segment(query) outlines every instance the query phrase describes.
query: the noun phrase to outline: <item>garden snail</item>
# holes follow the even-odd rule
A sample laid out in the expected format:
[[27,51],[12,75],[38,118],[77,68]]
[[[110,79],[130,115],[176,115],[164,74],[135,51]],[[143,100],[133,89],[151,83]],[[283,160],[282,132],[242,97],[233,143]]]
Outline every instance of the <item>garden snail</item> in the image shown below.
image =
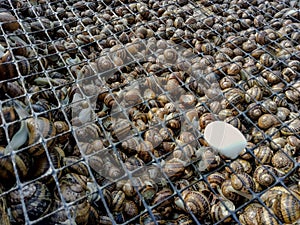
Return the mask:
[[4,30],[7,30],[12,32],[16,30],[20,27],[20,24],[18,22],[16,17],[14,16],[9,12],[1,12],[0,15],[0,22],[4,23],[3,24],[2,27],[3,25]]
[[267,187],[271,185],[275,182],[276,171],[273,167],[266,165],[259,165],[261,166],[257,166],[253,174],[253,178],[255,182],[259,183],[260,185],[267,186]]
[[230,222],[231,220],[231,218],[230,217],[225,219],[224,218],[229,216],[230,215],[230,211],[229,213],[228,209],[234,212],[235,208],[235,207],[233,203],[229,200],[224,199],[224,200],[219,201],[211,207],[210,213],[210,217],[211,215],[213,221],[216,222],[223,220],[225,222]]
[[[36,180],[35,182],[27,185],[22,188],[23,193],[26,207],[28,215],[30,220],[34,220],[46,214],[50,208],[52,200],[51,194],[48,188],[43,184]],[[24,223],[23,212],[21,202],[21,197],[18,190],[17,190],[10,193],[8,199],[8,204],[11,209],[12,215],[14,219],[20,223]]]
[[[6,51],[2,56],[0,60],[0,74],[1,80],[5,80],[13,78],[18,76],[18,73],[16,67],[12,61],[12,56],[10,52],[8,51]],[[16,56],[17,62],[18,62],[17,65],[19,69],[21,75],[28,75],[30,72],[30,64],[26,57],[22,56]]]
[[[175,204],[180,208],[189,211],[193,212],[193,213],[201,218],[206,214],[206,212],[210,210],[210,207],[209,202],[206,196],[200,192],[196,191],[191,191],[187,190],[183,192],[183,197],[184,205],[182,202],[180,199],[175,200]],[[184,206],[185,203],[186,207]]]

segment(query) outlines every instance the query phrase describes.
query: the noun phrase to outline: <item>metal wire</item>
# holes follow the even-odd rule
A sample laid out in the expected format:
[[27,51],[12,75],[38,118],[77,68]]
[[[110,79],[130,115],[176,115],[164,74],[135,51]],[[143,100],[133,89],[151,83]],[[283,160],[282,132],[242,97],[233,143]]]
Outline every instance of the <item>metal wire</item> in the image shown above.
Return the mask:
[[[81,200],[89,197],[91,193],[87,194],[74,202],[68,203],[63,197],[59,178],[59,174],[69,168],[71,164],[57,168],[52,159],[48,143],[66,134],[71,134],[76,143],[80,143],[76,132],[91,124],[96,124],[107,141],[105,150],[118,159],[122,175],[102,186],[98,184],[98,179],[89,163],[94,154],[87,155],[80,149],[80,159],[72,164],[74,165],[84,162],[88,170],[90,181],[97,186],[96,193],[100,196],[104,211],[113,224],[138,224],[141,216],[148,213],[154,224],[160,224],[154,212],[163,202],[153,205],[149,204],[143,197],[136,185],[135,190],[141,202],[142,209],[138,215],[125,221],[117,220],[105,199],[104,190],[113,184],[126,179],[133,180],[137,171],[130,171],[123,162],[118,148],[129,136],[113,139],[104,124],[109,117],[126,119],[132,127],[132,136],[136,136],[141,140],[144,133],[139,131],[131,120],[128,112],[130,108],[144,105],[149,111],[153,111],[148,100],[141,96],[141,103],[124,107],[117,97],[113,92],[121,87],[105,89],[114,100],[117,105],[114,112],[101,118],[94,117],[81,127],[74,126],[70,118],[70,111],[81,108],[75,104],[85,104],[86,108],[95,109],[97,94],[88,95],[84,85],[92,81],[97,83],[97,87],[103,86],[107,87],[108,81],[105,73],[97,72],[93,65],[98,58],[106,55],[115,67],[106,73],[112,74],[116,72],[125,73],[126,66],[140,69],[140,73],[134,81],[126,77],[121,90],[126,91],[126,86],[132,88],[134,82],[142,85],[146,79],[166,71],[170,73],[174,72],[174,68],[165,66],[151,74],[144,67],[145,60],[142,56],[127,52],[132,59],[122,65],[116,65],[108,48],[103,48],[103,42],[108,40],[127,49],[125,44],[118,40],[121,34],[135,34],[138,29],[145,27],[149,29],[155,25],[155,20],[167,27],[168,19],[177,16],[171,14],[166,17],[161,17],[153,12],[153,20],[149,22],[142,21],[133,24],[123,23],[124,18],[116,13],[113,7],[119,7],[124,11],[128,11],[127,16],[139,17],[141,14],[122,1],[111,2],[107,1],[67,1],[63,0],[51,1],[0,1],[1,11],[9,11],[16,17],[21,28],[15,34],[8,32],[0,25],[1,40],[9,52],[13,53],[19,50],[20,46],[16,45],[10,40],[20,35],[25,44],[21,46],[31,53],[27,57],[32,67],[31,73],[24,74],[20,65],[21,60],[12,53],[12,61],[16,67],[17,77],[0,82],[2,86],[17,80],[21,85],[23,92],[20,96],[9,98],[1,96],[1,109],[15,101],[26,102],[31,117],[36,118],[49,114],[59,114],[62,121],[66,121],[69,129],[63,133],[49,138],[43,136],[39,130],[40,142],[45,151],[50,170],[49,174],[43,175],[32,180],[21,180],[16,158],[20,153],[28,151],[29,147],[23,147],[11,153],[12,163],[16,180],[16,184],[13,188],[1,193],[0,198],[7,197],[13,190],[19,190],[25,224],[44,224],[48,222],[50,217],[61,210],[66,210],[69,222],[74,220],[74,210]],[[30,221],[24,198],[23,188],[32,183],[46,179],[50,175],[54,180],[54,185],[62,206],[33,221]],[[206,24],[204,20],[211,17],[221,15],[221,11],[214,13],[198,2],[188,1],[193,10],[185,12],[187,16],[192,16],[202,27],[218,37],[224,35]],[[152,159],[148,166],[153,164],[157,165],[167,186],[174,192],[169,198],[177,197],[183,201],[182,190],[178,189],[175,182],[163,171],[163,160],[167,160],[170,154],[165,154],[159,157],[150,152]],[[189,164],[193,168],[195,181],[203,181],[208,184],[207,177],[214,172],[230,166],[230,162],[222,160],[220,167],[215,170],[203,173],[197,169],[199,158]],[[238,217],[240,212],[251,202],[257,202],[268,209],[260,197],[264,192],[256,193],[250,190],[253,199],[244,203],[231,212],[232,224],[240,224]],[[248,130],[253,127],[259,131],[265,133],[248,115],[250,109],[242,110],[232,103],[231,107],[239,113],[235,116],[246,124]],[[33,103],[39,100],[38,95],[48,95],[55,104],[51,104],[51,108],[39,112],[34,110]],[[220,77],[210,77],[209,73],[195,75],[194,79],[208,87],[212,85],[213,81],[228,75],[219,67]],[[186,109],[178,108],[178,117],[192,128],[196,140],[203,140],[203,135],[193,123],[186,118]],[[290,177],[299,166],[299,162],[290,157],[294,164],[294,168],[287,174],[277,178],[270,188],[278,185],[288,189],[285,180]],[[174,49],[193,48],[190,37],[180,36],[175,45],[168,45]],[[8,121],[0,111],[2,121],[1,128],[5,129],[5,135],[8,143],[12,140],[8,129],[21,121]],[[172,90],[166,90],[164,86],[156,82],[157,94],[166,95],[169,101],[178,106],[178,101],[174,98]],[[265,90],[271,93],[270,98],[277,96],[294,85],[279,77],[280,81],[286,86],[279,92],[274,92],[271,87],[261,85]],[[74,88],[81,97],[76,103],[67,97],[62,98],[64,88]],[[267,142],[271,144],[273,134],[267,136],[245,152],[255,158],[253,151],[256,147]],[[273,54],[266,48],[272,44],[277,45],[282,38],[297,44],[290,36],[285,36],[280,39],[272,40],[270,45],[260,46],[266,53]],[[159,7],[163,9],[175,7],[185,9],[176,1],[167,1]],[[92,68],[92,74],[80,76],[75,71],[85,65]],[[185,83],[181,81],[179,86],[192,95],[197,99],[200,99],[190,87],[190,83]],[[233,41],[229,43],[240,50],[245,56],[257,61],[258,60]],[[211,221],[199,220],[192,212],[187,211],[195,224],[211,224]],[[254,32],[273,27],[267,23],[263,23],[254,28]],[[99,30],[106,30],[106,36],[97,39],[94,34]],[[166,128],[167,121],[154,124],[151,128]],[[201,106],[208,112],[213,113],[207,102],[201,102]],[[166,39],[164,32],[155,32],[156,39]],[[44,88],[37,90],[29,86],[34,82],[38,86],[40,82]],[[91,21],[84,20],[83,9],[89,12]],[[119,24],[123,26],[120,32],[115,30],[110,24]],[[287,66],[286,58],[277,58],[277,63]],[[221,1],[205,1],[207,5],[221,5]],[[187,29],[193,33],[197,32],[192,24],[186,24]],[[112,19],[104,20],[100,15],[108,12]],[[234,87],[246,91],[242,83],[234,83]],[[194,54],[191,60],[205,56],[200,52]],[[65,81],[60,81],[55,77],[58,73],[63,74]],[[68,10],[69,18],[62,18],[63,9]],[[242,18],[235,18],[238,23],[248,26]],[[151,50],[149,56],[158,58],[159,54]],[[45,63],[45,59],[54,64],[50,68]],[[279,130],[288,125],[280,121]],[[218,100],[218,97],[224,98],[225,92],[210,101]],[[299,55],[294,54],[289,57],[299,60]],[[226,217],[214,224],[221,224],[228,218]],[[92,49],[93,57],[87,54],[88,49]],[[251,98],[251,101],[261,105],[260,101]],[[267,13],[262,9],[258,9],[258,14]],[[233,25],[230,29],[237,33],[239,32]],[[288,104],[298,110],[298,104]],[[169,134],[172,141],[178,144],[176,139]],[[281,2],[289,8],[289,1]],[[231,26],[220,21],[222,27]],[[216,46],[212,51],[218,51],[221,46]],[[61,5],[61,11],[57,11],[56,5]],[[48,25],[45,18],[49,18],[52,23]],[[298,19],[290,16],[293,21],[299,23]],[[280,11],[270,5],[270,10]],[[83,34],[88,40],[78,38]],[[255,75],[249,74],[250,79],[255,79]],[[216,191],[209,186],[210,190],[217,195]],[[252,7],[251,1],[244,3]],[[41,9],[47,9],[46,13],[40,12]],[[94,10],[97,5],[102,9]],[[293,133],[296,137],[300,138],[299,134]],[[194,183],[184,189],[193,187]],[[60,47],[67,42],[68,46]],[[139,45],[146,46],[142,41]],[[264,69],[271,71],[272,67]],[[1,160],[8,156],[1,156]],[[41,79],[35,81],[37,77]]]

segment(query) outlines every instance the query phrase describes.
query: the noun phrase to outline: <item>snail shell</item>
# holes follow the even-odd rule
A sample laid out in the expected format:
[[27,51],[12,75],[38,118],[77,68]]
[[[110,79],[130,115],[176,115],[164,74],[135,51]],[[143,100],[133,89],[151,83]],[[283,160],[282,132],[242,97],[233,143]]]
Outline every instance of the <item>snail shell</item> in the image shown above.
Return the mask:
[[227,74],[230,75],[235,75],[239,74],[240,70],[241,72],[241,67],[240,65],[236,63],[232,63],[227,69]]
[[[12,63],[12,57],[10,53],[11,52],[6,52],[2,57],[0,61],[2,62],[2,63],[0,67],[1,71],[0,70],[1,75],[1,79],[8,79],[13,78],[18,76],[18,74],[17,69],[15,63]],[[21,75],[28,75],[30,72],[31,68],[30,63],[27,59],[26,57],[18,55],[19,56],[15,56],[15,57],[17,61],[17,66]]]
[[136,137],[132,137],[134,138],[131,138],[122,142],[121,147],[122,145],[122,151],[126,153],[129,156],[131,156],[135,154],[137,149],[138,149],[140,139]]
[[84,162],[80,161],[80,158],[76,156],[68,156],[63,158],[63,165],[67,167],[66,170],[69,173],[75,173],[80,175],[87,176],[89,175],[88,169]]
[[198,162],[198,168],[201,172],[202,171],[206,170],[211,171],[219,166],[221,163],[220,157],[214,152],[210,149],[209,149],[205,151],[202,156],[202,160]]
[[244,127],[241,121],[238,117],[230,116],[226,118],[225,117],[224,122],[225,122],[235,127],[240,130],[244,130]]
[[271,127],[272,126],[277,125],[279,121],[278,120],[273,114],[263,114],[263,115],[259,117],[258,122],[258,126],[262,129],[267,129]]
[[[96,172],[102,171],[101,170],[101,164],[102,166],[104,162],[103,158],[105,155],[102,150],[103,150],[103,145],[101,140],[95,140],[90,147],[83,151],[82,150],[82,154],[85,154],[87,157],[87,161],[89,166]],[[85,168],[85,167],[84,163],[80,166]]]
[[260,57],[260,63],[265,66],[268,67],[269,67],[273,64],[273,60],[270,54],[266,53],[263,53]]
[[185,162],[179,159],[175,158],[174,158],[165,162],[165,164],[163,168],[164,173],[166,173],[166,174],[171,180],[174,179],[178,178],[182,176],[185,170]]
[[137,193],[135,188],[136,188],[140,189],[144,184],[140,177],[132,177],[132,179],[128,180],[127,179],[124,183],[122,182],[120,186],[121,186],[121,188],[125,194],[126,196],[131,197],[135,196]]
[[152,180],[151,179],[147,179],[144,183],[144,187],[142,188],[140,192],[142,196],[147,202],[151,201],[157,192],[158,191],[158,187],[156,183]]
[[114,65],[113,64],[111,60],[107,57],[103,57],[105,56],[101,57],[97,59],[96,60],[97,68],[98,72],[106,72],[112,69]]
[[173,152],[174,148],[175,150],[176,144],[173,142],[168,142],[164,141],[163,143],[162,141],[162,147],[164,151],[164,152],[168,153],[169,152]]
[[210,210],[210,206],[209,201],[205,195],[200,192],[196,191],[188,191],[184,196],[184,201],[186,205],[186,210],[193,212],[193,213],[201,218]]
[[[179,119],[180,118],[173,118],[169,119],[167,115],[166,119],[167,121],[166,120],[166,125],[167,127],[172,129],[173,130],[177,130],[181,128],[181,123]],[[170,115],[172,114],[168,114]],[[169,116],[171,117],[173,116]]]
[[[224,218],[229,216],[231,211],[234,211],[235,209],[235,207],[233,203],[229,200],[222,200],[212,206],[210,212],[211,217],[214,222],[217,222],[223,220],[223,222],[227,223],[231,221],[231,219],[230,217],[224,220]],[[228,209],[230,210],[229,212]]]
[[120,190],[121,191],[114,191],[112,194],[113,198],[112,205],[113,208],[111,209],[116,212],[119,212],[123,210],[125,198],[125,194],[124,192]]
[[288,136],[287,139],[288,144],[289,144],[294,147],[296,147],[299,151],[300,145],[300,139],[298,137],[294,136]]
[[143,161],[146,163],[150,162],[152,159],[151,153],[155,153],[154,147],[153,147],[152,143],[148,141],[144,141],[144,142],[139,143],[136,150],[137,150],[138,153],[138,157]]
[[263,208],[259,210],[259,212],[256,217],[257,217],[257,221],[258,221],[262,224],[268,224],[279,225],[279,224],[278,220],[274,217],[273,213],[269,212],[266,208],[263,207]]
[[[12,82],[7,82],[3,87],[4,91],[7,92],[8,95],[12,98],[16,98],[20,96],[24,95],[24,90],[22,86],[16,81]],[[3,109],[7,107],[3,107],[2,110],[5,110]]]
[[[27,119],[26,121],[28,129],[29,134],[28,141],[28,145],[32,145],[35,144],[40,141],[41,136],[41,134],[44,139],[48,139],[47,143],[47,147],[51,146],[54,140],[55,139],[49,139],[50,138],[54,137],[56,133],[56,130],[52,122],[47,119],[43,117],[38,117],[37,119],[31,118]],[[35,145],[29,149],[29,153],[34,156],[38,156],[42,154],[44,150],[41,146],[41,144],[37,144],[39,145]]]
[[233,109],[222,109],[218,114],[219,119],[222,120],[223,120],[228,117],[235,116],[239,113],[235,110]]
[[239,89],[235,88],[230,89],[228,92],[225,93],[225,98],[227,99],[227,103],[225,105],[226,108],[228,108],[241,103],[245,100],[245,96],[244,92]]
[[250,40],[245,41],[242,45],[242,49],[245,51],[250,53],[251,52],[257,48],[257,47],[256,43]]
[[163,139],[158,130],[154,128],[153,129],[147,130],[144,135],[144,137],[145,141],[149,141],[153,146],[153,147],[157,147],[158,146],[162,143]]
[[168,128],[163,128],[165,127],[161,128],[159,131],[159,135],[160,134],[164,142],[165,141],[172,141],[172,137],[174,137],[174,133],[172,129]]
[[137,204],[132,200],[125,200],[124,205],[123,212],[130,218],[132,218],[138,215],[139,214],[139,210]]
[[211,113],[205,113],[202,115],[201,116],[199,120],[199,125],[201,129],[205,129],[206,126],[210,123],[216,120],[216,117]]
[[250,137],[252,142],[255,144],[260,142],[265,139],[265,133],[259,129],[255,127],[252,127],[250,130],[251,137]]
[[194,224],[194,222],[189,216],[184,214],[180,214],[176,220],[176,223],[174,224],[190,225]]
[[256,159],[256,163],[259,164],[259,163],[264,164],[270,164],[273,156],[274,154],[271,148],[265,145],[262,145],[254,149],[254,154]]
[[64,210],[58,210],[63,207],[64,207],[64,204],[59,200],[55,199],[53,205],[52,204],[52,209],[55,213],[51,215],[49,219],[50,219],[51,223],[58,224],[86,224],[89,218],[93,212],[89,211],[93,209],[91,209],[90,204],[86,201],[81,202],[77,202],[75,205],[71,205],[69,209],[71,213],[71,222],[68,218],[68,213]]
[[270,186],[276,181],[274,176],[276,176],[276,171],[273,167],[266,165],[259,165],[261,166],[257,166],[253,174],[253,179],[258,183],[263,186]]
[[229,180],[225,180],[222,184],[220,190],[222,195],[229,200],[233,202],[235,202],[239,201],[241,196],[235,192],[232,186],[231,185],[231,181]]
[[232,78],[231,80],[229,77],[224,77],[220,80],[219,84],[220,82],[220,86],[222,90],[224,90],[228,88],[230,88],[234,85],[233,84]]
[[254,190],[255,187],[254,182],[252,178],[249,174],[245,173],[238,173],[236,174],[232,174],[231,177],[231,184],[234,189],[238,191],[240,191],[244,193],[250,193],[249,189]]
[[257,203],[251,203],[247,205],[243,211],[239,216],[239,221],[244,225],[258,225],[260,221],[260,210],[261,210],[263,206]]
[[273,138],[270,144],[270,147],[274,150],[276,151],[282,148],[286,145],[286,139],[285,139],[282,137],[278,137],[274,136],[274,140]]
[[[60,190],[66,202],[72,202],[78,200],[78,199],[86,194],[87,186],[87,177],[77,174],[73,173],[69,173],[61,177],[59,181],[60,185]],[[58,190],[54,193],[55,198],[58,199],[60,198],[57,192]]]
[[282,193],[281,195],[277,196],[272,207],[273,210],[275,214],[283,223],[292,224],[300,219],[300,201],[299,197],[298,199],[292,195],[288,193]]
[[261,55],[265,53],[265,50],[261,49],[255,49],[255,50],[251,52],[251,57],[252,55],[255,59],[259,59]]
[[196,139],[193,133],[186,131],[182,131],[179,136],[178,139],[183,143],[190,144],[194,147],[195,147],[197,143],[196,144]]
[[163,55],[164,55],[164,59],[165,59],[167,63],[175,63],[177,61],[178,55],[177,51],[174,49],[165,49]]
[[272,160],[272,164],[275,168],[284,173],[287,173],[292,170],[294,166],[294,162],[293,161],[283,150],[279,150],[273,155]]
[[[104,174],[110,178],[116,178],[121,176],[123,172],[123,171],[119,165],[113,160],[108,157],[103,159],[104,164],[102,166]],[[101,172],[100,170],[99,172]]]
[[184,146],[182,147],[178,145],[177,145],[172,153],[173,157],[176,158],[180,159],[186,162],[187,162],[193,159],[194,156],[195,158],[195,149],[192,145],[188,144],[184,145],[183,143]]
[[231,162],[229,167],[226,167],[226,171],[230,173],[232,173],[234,171],[236,173],[244,172],[250,174],[252,170],[252,167],[249,161],[242,159],[236,159],[236,161],[235,159],[232,163]]
[[54,124],[53,124],[56,130],[56,134],[60,136],[57,137],[59,143],[66,143],[66,139],[70,138],[70,133],[67,131],[70,131],[70,129],[68,125],[65,121],[55,121]]
[[138,47],[139,47],[137,43],[132,44],[134,43],[126,43],[125,46],[125,48],[129,53],[134,55],[134,54],[138,53]]
[[289,116],[290,112],[290,110],[288,108],[284,107],[279,107],[278,106],[276,115],[281,121],[285,121],[288,116]]
[[12,32],[16,30],[20,27],[20,25],[17,20],[15,16],[14,16],[9,12],[0,12],[0,22],[4,24],[2,24],[3,29],[8,31]]
[[[46,152],[42,153],[44,154],[37,156],[39,157],[34,157],[32,165],[30,169],[30,179],[34,179],[43,175],[44,177],[38,181],[40,181],[47,185],[51,184],[55,181],[52,175],[49,176],[45,176],[44,176],[44,175],[51,173],[52,169],[50,166],[50,163],[46,154]],[[54,146],[48,150],[51,161],[54,167],[54,168],[58,169],[61,167],[62,159],[65,155],[63,150],[59,147],[58,146]],[[57,176],[59,179],[62,173],[62,170],[58,170],[57,172]]]
[[218,172],[215,172],[213,173],[209,175],[208,174],[207,180],[209,183],[211,187],[211,188],[215,188],[220,187],[223,182],[224,182],[226,178],[225,177],[222,173]]
[[282,128],[281,133],[284,135],[288,135],[286,136],[291,135],[300,134],[300,119],[297,119],[293,120],[293,121],[289,123],[287,127]]
[[[6,180],[5,185],[9,186],[14,184],[15,180],[15,174],[12,163],[11,156],[5,155],[5,149],[4,147],[0,147],[0,166],[1,170],[0,175],[1,179]],[[28,174],[28,172],[32,165],[32,161],[31,157],[29,157],[27,153],[23,152],[22,152],[15,155],[15,161],[18,172],[18,174],[22,181]]]
[[179,99],[180,103],[184,105],[187,108],[189,108],[195,105],[196,103],[196,99],[194,95],[192,94],[184,94],[186,95],[181,95]]
[[260,87],[256,86],[254,86],[252,87],[246,91],[245,100],[248,104],[249,103],[254,100],[259,101],[261,100],[263,96],[263,92]]
[[163,189],[156,193],[152,200],[152,205],[155,205],[161,203],[159,206],[160,207],[165,207],[171,204],[172,203],[172,199],[169,197],[172,196],[173,192],[171,189],[167,188],[163,188]]
[[160,213],[159,214],[156,210],[152,210],[152,215],[151,215],[148,213],[146,213],[140,216],[139,224],[140,223],[142,225],[149,225],[153,224],[154,220],[155,222],[156,223],[161,224],[165,223],[165,222],[162,217]]
[[[28,216],[30,220],[34,220],[39,218],[46,214],[50,208],[52,200],[51,194],[45,184],[43,184],[39,181],[35,181],[35,182],[25,186],[22,189],[23,196],[24,198]],[[21,201],[21,197],[19,193],[19,190],[15,190],[10,193],[8,197],[8,204],[11,209],[11,213],[13,218],[19,223],[25,223],[24,219],[22,206]]]
[[[4,122],[9,123],[19,119],[18,115],[14,109],[14,107],[3,107],[2,109],[3,117],[5,121],[5,122],[3,120],[1,116],[0,119],[0,124],[1,126]],[[9,138],[11,139],[16,132],[20,129],[20,127],[19,123],[15,123],[14,125],[8,126],[8,128],[7,129]],[[0,130],[0,143],[3,144],[7,144],[6,141],[7,138],[6,137],[5,133],[4,128],[1,127]]]
[[278,110],[277,105],[275,102],[270,99],[265,100],[261,105],[263,107],[261,108],[262,110],[262,112],[267,113],[276,114],[277,110]]
[[222,106],[220,102],[218,101],[214,101],[209,104],[210,110],[213,112],[211,113],[217,114],[222,110]]
[[263,72],[262,76],[267,80],[269,84],[273,85],[277,84],[281,81],[282,77],[281,71],[267,71]]
[[140,89],[134,88],[131,89],[124,94],[124,100],[125,100],[127,104],[132,105],[136,105],[140,103],[141,103],[141,94],[139,90]]
[[133,131],[132,128],[131,123],[126,119],[119,118],[114,124],[113,122],[112,129],[112,136],[118,140],[121,140],[125,138],[130,136]]
[[110,49],[110,53],[112,53],[112,55],[116,56],[122,59],[123,61],[126,60],[127,54],[126,50],[124,50],[126,49],[121,46],[123,45],[117,45],[119,44],[112,46]]
[[138,170],[139,173],[143,172],[145,168],[145,162],[137,156],[134,156],[129,158],[125,161],[125,165],[127,169],[131,171]]
[[[97,224],[100,220],[100,216],[98,211],[94,206],[90,206],[89,209],[88,216],[89,214],[88,220],[88,224]],[[101,225],[101,222],[100,223]]]
[[247,114],[252,120],[256,120],[257,119],[263,114],[262,111],[261,106],[256,104],[257,103],[252,103],[248,105],[247,110],[248,111]]
[[261,195],[261,200],[265,203],[267,207],[271,208],[274,203],[274,202],[276,198],[284,193],[286,193],[290,194],[290,192],[285,188],[281,186],[275,186],[273,187],[268,189],[265,193]]

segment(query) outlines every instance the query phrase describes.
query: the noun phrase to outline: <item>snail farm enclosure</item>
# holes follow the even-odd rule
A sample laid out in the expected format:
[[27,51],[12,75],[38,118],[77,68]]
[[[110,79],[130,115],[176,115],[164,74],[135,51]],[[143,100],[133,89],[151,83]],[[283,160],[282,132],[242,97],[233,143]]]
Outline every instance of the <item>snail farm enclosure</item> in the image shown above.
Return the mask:
[[[0,0],[0,218],[0,224],[104,224],[243,224],[300,224],[300,218],[300,51],[300,1],[226,0],[144,0],[140,1],[122,0]],[[204,129],[213,121],[223,121],[237,128],[247,140],[247,146],[234,160],[217,153],[204,138]]]

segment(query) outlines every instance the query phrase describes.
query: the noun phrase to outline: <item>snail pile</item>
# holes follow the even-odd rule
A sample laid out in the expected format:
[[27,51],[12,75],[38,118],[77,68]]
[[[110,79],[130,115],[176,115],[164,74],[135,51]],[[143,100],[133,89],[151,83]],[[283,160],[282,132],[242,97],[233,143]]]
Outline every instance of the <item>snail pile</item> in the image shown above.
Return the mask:
[[[298,224],[300,219],[300,44],[300,7],[297,1],[200,0],[196,1],[178,0],[155,1],[109,0],[54,1],[42,0],[0,0],[0,210],[0,222],[6,225],[15,224],[142,224],[146,225],[155,224]],[[237,128],[246,139],[247,146],[235,159],[216,153],[204,138],[204,129],[213,121],[223,121]]]

